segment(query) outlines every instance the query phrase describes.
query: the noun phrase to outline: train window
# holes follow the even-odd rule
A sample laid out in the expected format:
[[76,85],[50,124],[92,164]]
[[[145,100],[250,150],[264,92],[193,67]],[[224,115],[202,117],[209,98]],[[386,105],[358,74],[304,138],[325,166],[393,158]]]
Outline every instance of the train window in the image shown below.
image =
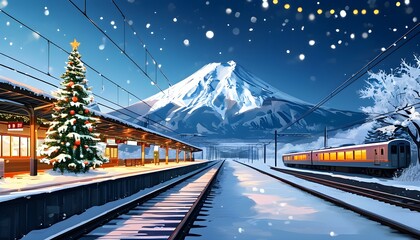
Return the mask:
[[366,160],[367,159],[366,156],[366,150],[361,150],[361,154],[362,154],[361,158],[362,160]]
[[382,147],[380,153],[381,151],[381,155],[384,155],[384,149]]
[[402,144],[400,147],[400,153],[404,153],[405,148]]
[[393,145],[391,147],[391,154],[397,154],[397,146]]
[[345,154],[345,158],[346,160],[350,160],[354,159],[353,155],[354,157],[353,151],[346,151]]
[[344,156],[344,152],[338,152],[337,155],[337,159],[340,160],[345,160]]
[[11,147],[10,143],[11,139],[10,141],[10,136],[2,136],[2,156],[10,156],[10,145]]
[[329,153],[324,153],[324,160],[330,160],[329,155]]
[[354,159],[357,160],[361,160],[362,158],[362,151],[360,150],[355,150],[354,153]]
[[323,155],[321,152],[319,155],[319,160],[324,160]]
[[336,160],[336,156],[337,156],[336,152],[332,152],[331,154],[330,152],[330,160]]

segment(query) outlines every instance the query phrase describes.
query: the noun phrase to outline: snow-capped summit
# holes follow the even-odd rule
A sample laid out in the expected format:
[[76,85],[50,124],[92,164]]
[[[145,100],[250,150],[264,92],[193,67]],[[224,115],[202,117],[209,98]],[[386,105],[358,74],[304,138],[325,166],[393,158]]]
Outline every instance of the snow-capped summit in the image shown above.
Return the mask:
[[[143,116],[136,119],[120,114],[123,110],[113,113],[119,117],[125,119],[129,118],[133,121],[145,121],[146,117],[162,124],[181,133],[197,133],[209,135],[215,134],[219,136],[239,136],[254,131],[262,134],[266,131],[283,126],[308,110],[312,105],[278,90],[247,71],[233,60],[223,63],[213,63],[207,64],[190,76],[167,89],[141,102],[131,105],[127,109]],[[359,113],[332,111],[320,109],[309,118],[315,121],[305,119],[301,121],[299,128],[305,130],[322,128],[332,120],[339,122],[332,115],[349,118],[360,117]],[[144,103],[150,104],[150,108]]]
[[170,103],[177,104],[180,108],[172,112],[173,114],[180,110],[186,111],[190,114],[203,107],[208,107],[212,109],[223,119],[254,109],[259,108],[263,105],[264,100],[272,98],[276,98],[298,103],[307,104],[302,101],[286,94],[265,83],[257,77],[248,72],[231,60],[226,63],[211,63],[206,65],[196,72],[182,81],[164,91],[157,94],[147,99],[146,102],[154,102],[153,106],[149,111],[156,111]]

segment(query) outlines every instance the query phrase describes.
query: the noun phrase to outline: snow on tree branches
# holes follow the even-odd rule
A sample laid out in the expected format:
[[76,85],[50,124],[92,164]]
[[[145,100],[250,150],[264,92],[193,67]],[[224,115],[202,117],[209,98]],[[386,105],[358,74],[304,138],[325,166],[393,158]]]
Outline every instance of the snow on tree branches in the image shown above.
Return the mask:
[[94,132],[96,124],[99,123],[99,119],[93,116],[89,110],[88,106],[93,100],[93,96],[91,90],[87,85],[87,80],[85,76],[86,69],[81,61],[81,56],[77,50],[79,43],[75,40],[71,43],[73,50],[69,56],[65,72],[62,76],[61,88],[53,93],[57,100],[53,109],[52,119],[49,123],[49,127],[45,141],[41,147],[40,152],[44,157],[40,162],[51,164],[56,172],[58,168],[61,172],[67,171],[76,173],[88,171],[91,167],[94,168],[100,166],[109,160],[102,156],[102,147],[98,146],[99,140],[99,134]]
[[367,87],[359,91],[361,98],[368,98],[374,100],[374,105],[369,107],[361,107],[362,111],[369,114],[374,119],[387,125],[379,129],[382,131],[392,133],[401,129],[406,131],[417,147],[418,157],[420,163],[420,115],[419,111],[420,103],[420,58],[414,55],[415,63],[410,64],[403,60],[398,69],[394,72],[388,74],[382,70],[377,73],[369,73],[370,76],[367,82]]

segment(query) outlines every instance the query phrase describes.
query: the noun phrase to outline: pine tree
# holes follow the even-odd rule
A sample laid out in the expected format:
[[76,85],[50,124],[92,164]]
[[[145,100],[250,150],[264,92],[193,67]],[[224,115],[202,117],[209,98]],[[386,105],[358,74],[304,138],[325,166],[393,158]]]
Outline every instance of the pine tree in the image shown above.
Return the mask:
[[101,150],[96,145],[100,141],[98,133],[94,133],[95,126],[99,122],[99,118],[93,117],[87,106],[94,100],[91,92],[91,88],[87,87],[87,80],[85,76],[86,69],[81,61],[81,56],[78,51],[79,43],[75,40],[71,43],[73,50],[69,56],[65,73],[61,77],[63,80],[60,87],[54,94],[57,99],[54,104],[52,118],[46,137],[45,142],[41,147],[41,153],[44,157],[41,162],[52,164],[54,171],[58,169],[62,172],[67,171],[76,173],[88,171],[91,167],[94,168],[101,165],[109,160],[101,156]]

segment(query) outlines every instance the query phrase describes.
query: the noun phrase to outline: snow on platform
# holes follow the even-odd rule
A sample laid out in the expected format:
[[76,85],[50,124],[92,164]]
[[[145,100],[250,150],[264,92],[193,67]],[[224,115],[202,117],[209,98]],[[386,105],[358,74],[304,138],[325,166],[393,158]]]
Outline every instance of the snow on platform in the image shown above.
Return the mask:
[[188,161],[186,162],[180,161],[179,163],[171,162],[167,164],[161,162],[159,165],[151,164],[146,164],[145,166],[127,167],[123,166],[106,168],[98,168],[83,174],[66,173],[56,172],[52,170],[48,170],[40,173],[36,176],[31,176],[28,174],[17,175],[12,178],[9,177],[0,179],[0,202],[9,200],[24,196],[39,194],[47,192],[51,192],[68,188],[80,186],[87,184],[125,177],[173,168],[176,168],[193,164],[197,164],[204,161],[197,160],[193,162]]

